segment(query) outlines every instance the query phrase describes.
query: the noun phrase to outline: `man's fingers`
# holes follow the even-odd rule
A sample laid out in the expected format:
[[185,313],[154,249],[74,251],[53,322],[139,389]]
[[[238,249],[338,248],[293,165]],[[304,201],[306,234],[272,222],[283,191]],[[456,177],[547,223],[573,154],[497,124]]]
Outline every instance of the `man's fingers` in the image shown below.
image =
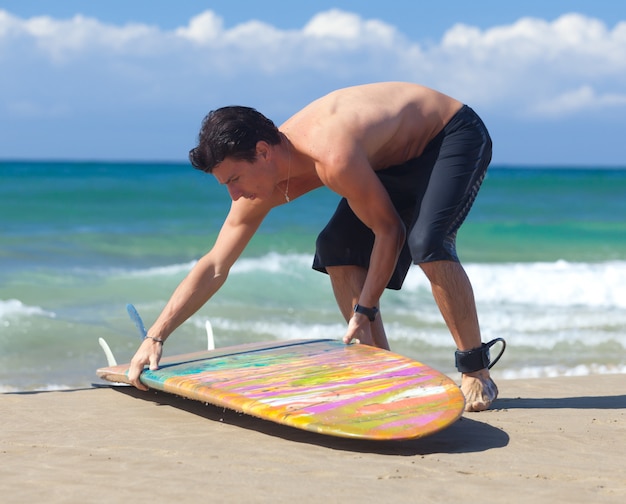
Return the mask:
[[145,391],[149,390],[147,386],[145,386],[139,379],[139,375],[135,378],[131,378],[129,374],[129,382],[135,387],[140,390]]
[[140,376],[144,369],[144,365],[149,364],[149,370],[157,370],[161,355],[161,351],[160,348],[150,347],[150,344],[155,344],[151,338],[146,338],[131,361],[128,373],[128,379],[130,384],[143,391],[149,390],[149,388],[140,382]]
[[158,356],[154,355],[151,355],[150,358],[149,369],[153,371],[158,370],[159,366],[158,365],[159,360]]
[[143,370],[143,365],[137,365],[131,361],[131,365],[128,372],[128,377],[130,384],[134,386],[140,390],[147,391],[148,387],[141,383],[139,379],[140,375]]
[[132,384],[138,389],[142,391],[147,391],[150,389],[138,380]]

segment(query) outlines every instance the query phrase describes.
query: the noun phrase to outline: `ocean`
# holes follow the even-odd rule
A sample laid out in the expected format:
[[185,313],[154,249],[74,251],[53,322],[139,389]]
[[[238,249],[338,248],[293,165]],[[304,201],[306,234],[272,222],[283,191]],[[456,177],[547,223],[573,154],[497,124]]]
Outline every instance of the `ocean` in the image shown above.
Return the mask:
[[[141,340],[126,312],[126,303],[134,303],[148,327],[196,260],[210,249],[230,205],[228,194],[212,177],[183,164],[50,162],[0,162],[0,392],[84,388],[98,381],[94,370],[107,364],[97,338],[104,337],[120,362],[128,362]],[[492,371],[497,379],[626,372],[626,169],[506,167],[493,166],[489,172],[473,208],[458,237],[458,252],[473,284],[484,341],[501,336],[507,340],[507,351]],[[225,287],[165,343],[165,355],[205,349],[205,321],[211,320],[217,347],[253,341],[343,337],[345,326],[335,303],[327,276],[310,269],[316,236],[334,210],[338,197],[324,188],[274,210],[232,270]],[[402,291],[388,291],[380,303],[392,349],[426,363],[454,377],[454,344],[432,299],[429,285],[418,267],[412,267]]]

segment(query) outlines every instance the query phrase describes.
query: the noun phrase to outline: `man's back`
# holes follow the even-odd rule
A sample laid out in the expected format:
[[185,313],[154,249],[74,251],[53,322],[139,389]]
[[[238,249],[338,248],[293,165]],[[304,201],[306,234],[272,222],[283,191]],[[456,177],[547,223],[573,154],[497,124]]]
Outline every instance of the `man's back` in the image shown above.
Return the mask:
[[285,122],[280,129],[287,135],[297,148],[322,164],[331,164],[336,157],[342,157],[348,152],[355,150],[364,152],[371,166],[376,170],[400,163],[419,156],[428,143],[463,105],[459,101],[431,89],[411,83],[390,82],[344,88],[333,92],[313,102]]

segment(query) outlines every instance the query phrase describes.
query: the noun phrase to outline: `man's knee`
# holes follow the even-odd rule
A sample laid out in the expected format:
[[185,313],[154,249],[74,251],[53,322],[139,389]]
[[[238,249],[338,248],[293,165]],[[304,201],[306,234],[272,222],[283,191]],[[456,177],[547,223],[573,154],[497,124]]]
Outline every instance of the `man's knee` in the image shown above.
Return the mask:
[[439,260],[435,261],[431,261],[418,264],[426,276],[431,283],[438,284],[444,279],[457,278],[459,274],[464,274],[464,270],[462,266],[459,262],[451,260]]
[[407,241],[413,262],[420,265],[426,263],[440,261],[449,261],[458,262],[458,257],[456,251],[456,235],[443,237],[430,233],[418,233],[414,232],[408,237]]

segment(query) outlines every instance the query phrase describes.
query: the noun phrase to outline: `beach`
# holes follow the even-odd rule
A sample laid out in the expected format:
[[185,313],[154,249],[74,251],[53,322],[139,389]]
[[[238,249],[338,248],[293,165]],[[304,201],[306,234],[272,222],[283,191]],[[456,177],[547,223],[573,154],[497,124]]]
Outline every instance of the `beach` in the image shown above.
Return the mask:
[[[474,289],[484,342],[503,336],[508,350],[492,371],[501,395],[489,412],[468,413],[448,429],[427,438],[397,443],[378,443],[323,437],[166,394],[92,385],[96,370],[107,362],[97,340],[104,337],[120,362],[129,362],[141,339],[124,307],[133,302],[148,327],[157,317],[177,284],[211,246],[230,203],[227,192],[210,177],[183,164],[44,162],[0,162],[0,393],[0,499],[2,503],[177,502],[424,503],[482,501],[498,503],[623,502],[626,497],[626,231],[625,170],[500,168],[490,170],[477,201],[459,235],[459,250]],[[341,338],[345,331],[327,276],[310,269],[316,238],[337,204],[337,196],[322,189],[273,211],[230,273],[226,286],[167,340],[164,356],[206,349],[206,321],[211,321],[217,348],[246,343],[311,338]],[[380,304],[392,350],[425,363],[454,378],[454,346],[422,271],[412,267],[401,291],[386,291]]]
[[44,501],[48,503],[138,501],[187,503],[200,502],[337,502],[358,503],[486,501],[508,503],[583,503],[623,502],[626,497],[626,376],[620,373],[590,376],[503,380],[499,383],[500,397],[489,412],[467,413],[449,428],[426,438],[400,442],[369,442],[329,437],[285,427],[245,415],[162,393],[140,392],[130,388],[99,387],[57,391],[34,391],[0,394],[0,412],[2,419],[0,485],[4,504]]

